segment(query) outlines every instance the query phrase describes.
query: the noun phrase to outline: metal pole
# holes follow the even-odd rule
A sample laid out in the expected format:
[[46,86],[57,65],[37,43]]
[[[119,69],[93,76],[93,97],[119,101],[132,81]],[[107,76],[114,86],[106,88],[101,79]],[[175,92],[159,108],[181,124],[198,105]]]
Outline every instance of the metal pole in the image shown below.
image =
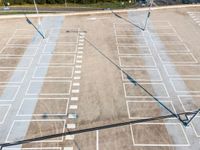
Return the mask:
[[150,0],[150,4],[147,17],[145,22],[145,26],[144,26],[143,30],[145,30],[148,22],[148,20],[150,16],[151,12],[151,8],[153,4],[153,0]]
[[41,21],[40,20],[38,9],[36,3],[36,2],[37,1],[33,0],[36,12],[38,16],[38,21],[40,26]]
[[[99,130],[103,130],[113,128],[124,126],[126,126],[132,124],[137,124],[146,122],[150,122],[160,120],[171,118],[174,118],[174,115],[164,115],[166,116],[161,116],[149,118],[133,120],[128,121],[124,122],[120,122],[111,124],[101,125],[103,126],[98,126],[87,128],[76,130],[58,133],[57,134],[53,134],[37,137],[23,140],[15,141],[8,143],[0,143],[0,146],[1,148],[24,144],[31,143],[38,141],[42,141],[48,139],[56,138],[58,137],[62,137],[68,135],[74,135],[84,133],[86,133]],[[180,113],[177,115],[192,115],[196,113],[196,111],[194,112],[188,112]]]
[[33,0],[36,12],[38,16],[38,23],[41,28],[44,38],[45,38],[45,34],[42,26],[41,21],[39,14],[38,8],[35,0]]
[[185,126],[186,125],[187,127],[194,118],[195,118],[200,111],[200,109],[198,110],[197,110],[195,114],[190,118],[191,119],[187,121],[189,122],[186,122]]

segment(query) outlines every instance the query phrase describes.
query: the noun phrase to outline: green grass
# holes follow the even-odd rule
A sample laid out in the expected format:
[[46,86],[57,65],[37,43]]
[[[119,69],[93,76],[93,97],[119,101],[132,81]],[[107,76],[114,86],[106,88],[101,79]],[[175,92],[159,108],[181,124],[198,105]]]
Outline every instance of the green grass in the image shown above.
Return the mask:
[[123,6],[120,2],[111,2],[113,3],[105,2],[101,2],[94,4],[90,4],[86,5],[87,7],[98,8],[105,8],[103,9],[107,8],[116,9],[122,8],[126,8],[131,6],[133,5],[131,5],[127,3],[126,2]]
[[[109,8],[113,9],[126,8],[133,7],[133,5],[126,2],[122,6],[121,2],[99,2],[97,3],[89,4],[85,4],[71,3],[67,3],[67,7],[74,8],[100,8],[104,9]],[[39,5],[38,3],[38,7],[41,8],[66,8],[65,5],[66,4],[43,4]],[[32,4],[24,4],[22,5],[11,5],[11,7],[29,7],[31,8],[35,6]]]
[[[4,11],[6,12],[0,12],[0,15],[14,15],[21,14],[25,14],[25,12],[10,12]],[[35,12],[26,12],[26,14],[35,14],[37,12],[33,11]],[[40,14],[43,13],[51,13],[49,12],[40,12]],[[52,13],[53,13],[53,12],[52,11]]]
[[[66,4],[46,4],[38,5],[39,11],[41,7],[42,8],[59,8],[82,8],[84,11],[84,8],[87,8],[87,10],[91,8],[92,9],[106,9],[108,8],[113,9],[117,9],[130,8],[135,6],[126,2],[125,2],[123,6],[120,2],[97,2],[99,3],[89,4],[83,4],[71,3],[67,3],[67,6],[64,5]],[[1,10],[0,15],[4,15],[19,14],[24,14],[24,11],[2,11]],[[33,8],[34,8],[34,5],[32,4],[24,4],[22,5],[11,5],[10,7]],[[56,13],[51,9],[45,12],[46,11],[39,12],[42,13]],[[34,11],[26,11],[26,14],[33,14],[36,12]]]

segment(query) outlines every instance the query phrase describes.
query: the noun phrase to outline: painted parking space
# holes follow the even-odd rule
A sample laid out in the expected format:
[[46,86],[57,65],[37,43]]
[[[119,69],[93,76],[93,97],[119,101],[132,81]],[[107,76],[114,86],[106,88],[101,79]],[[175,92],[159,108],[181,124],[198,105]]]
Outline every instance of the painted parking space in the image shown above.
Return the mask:
[[187,12],[188,14],[197,25],[200,26],[200,12],[198,11],[194,12]]
[[[73,17],[62,17],[53,22],[56,23],[51,26],[48,19],[44,20],[45,24],[49,26],[48,38],[42,41],[40,46],[34,45],[19,45],[23,40],[7,43],[0,53],[2,59],[9,58],[0,69],[1,75],[5,76],[6,82],[2,77],[0,89],[0,94],[4,93],[0,100],[1,117],[0,118],[0,127],[6,126],[5,134],[7,139],[1,137],[0,141],[14,141],[17,139],[24,139],[92,127],[141,118],[146,118],[169,114],[170,113],[155,101],[155,97],[174,112],[192,111],[199,106],[198,102],[199,96],[198,77],[199,79],[199,61],[198,54],[195,54],[196,49],[186,42],[180,33],[172,19],[159,19],[156,17],[150,21],[146,31],[142,31],[132,24],[116,19],[112,16],[108,16],[112,19],[101,19],[87,20],[88,16],[81,16],[79,21]],[[89,150],[110,149],[124,149],[128,150],[137,149],[147,150],[152,149],[166,150],[167,149],[186,149],[195,150],[199,145],[199,130],[198,125],[199,119],[199,114],[190,127],[183,127],[175,118],[146,123],[90,132],[76,135],[69,135],[53,139],[24,144],[20,147],[16,147],[4,148],[9,150],[28,149],[64,150],[85,149]],[[135,12],[131,13],[123,14],[137,24],[142,16],[138,17]],[[25,35],[31,36],[34,31],[23,30],[18,28],[17,32],[12,32],[17,36]],[[150,92],[152,96],[146,93],[133,81],[137,81],[141,86]],[[21,59],[27,65],[24,66],[19,63]],[[31,59],[30,65],[26,60]],[[95,28],[98,24],[98,30]],[[7,87],[7,91],[3,90]],[[11,60],[17,58],[17,60]]]

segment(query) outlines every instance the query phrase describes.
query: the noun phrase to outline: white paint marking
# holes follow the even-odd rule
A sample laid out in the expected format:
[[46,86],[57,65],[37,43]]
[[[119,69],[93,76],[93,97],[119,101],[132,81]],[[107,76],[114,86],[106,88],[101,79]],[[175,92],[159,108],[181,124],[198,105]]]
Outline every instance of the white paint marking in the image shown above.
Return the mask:
[[73,86],[80,86],[80,83],[73,83]]
[[76,70],[75,73],[76,74],[81,74],[81,71],[80,70]]
[[71,97],[71,101],[78,101],[80,99],[77,97]]
[[[3,124],[7,116],[9,111],[10,111],[11,105],[7,104],[0,104],[0,109],[1,113],[0,120],[0,124]],[[4,108],[3,109],[3,107],[4,107]]]
[[73,88],[72,93],[78,93],[81,92],[77,89],[74,89]]
[[78,55],[77,58],[82,58],[82,56],[80,55]]
[[177,129],[175,129],[181,131],[180,134],[180,138],[184,138],[185,142],[184,140],[183,143],[175,144],[177,143],[167,144],[169,143],[164,144],[152,143],[152,140],[150,145],[150,143],[146,144],[148,143],[136,143],[135,139],[138,137],[134,137],[134,133],[132,128],[134,125],[131,126],[132,131],[132,135],[133,145],[136,146],[152,147],[153,146],[166,146],[171,147],[175,146],[173,147],[177,146],[175,147],[180,146],[190,146],[190,144],[187,136],[184,129],[183,130],[183,126],[179,123],[141,123],[140,125],[142,128],[142,125],[157,125],[168,126],[172,126],[171,128],[176,128],[174,127],[173,126],[176,126]]
[[81,68],[83,66],[79,65],[76,65],[75,68]]
[[96,134],[96,150],[99,150],[99,131],[97,129]]
[[73,113],[75,114],[68,114],[68,118],[71,119],[76,119],[77,118],[77,114]]
[[79,51],[76,53],[80,54],[83,54],[83,51]]
[[84,48],[82,47],[78,47],[78,50],[82,50]]
[[74,140],[74,135],[66,135],[65,138],[65,140]]
[[86,34],[83,32],[78,33],[83,36]]
[[76,128],[76,124],[67,124],[67,128],[69,129],[73,129]]
[[83,46],[85,44],[83,43],[79,43],[78,46]]
[[79,107],[76,105],[71,105],[70,104],[69,109],[77,109]]
[[80,39],[84,39],[86,37],[84,36],[79,36]]
[[81,79],[81,77],[79,76],[75,76],[74,79],[77,80]]
[[64,150],[73,150],[73,147],[64,147]]
[[77,60],[76,63],[80,63],[81,65],[82,61],[83,60]]
[[84,39],[79,39],[79,42],[84,42]]
[[[47,124],[55,124],[58,128],[58,129],[62,130],[63,133],[65,129],[66,120],[62,119],[57,120],[53,119],[49,120],[43,120],[40,119],[36,120],[14,120],[14,122],[12,124],[8,134],[6,138],[6,142],[10,142],[17,138],[16,132],[17,134],[19,131],[15,129],[17,129],[21,126],[25,124],[33,123],[36,122],[38,124],[42,124],[44,122],[50,122]],[[58,139],[51,139],[40,141],[36,141],[39,143],[44,141],[45,142],[61,142],[63,141],[63,137],[62,137]],[[62,128],[58,127],[61,125],[57,125],[62,123]],[[56,124],[57,121],[58,124]],[[42,127],[41,131],[43,129]]]

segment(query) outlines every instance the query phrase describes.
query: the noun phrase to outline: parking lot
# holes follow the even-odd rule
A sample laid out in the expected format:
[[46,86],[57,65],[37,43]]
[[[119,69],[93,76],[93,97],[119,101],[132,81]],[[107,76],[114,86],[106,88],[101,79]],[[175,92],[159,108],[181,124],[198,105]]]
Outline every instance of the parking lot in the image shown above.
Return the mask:
[[[25,18],[5,19],[0,19],[0,36],[5,38],[0,38],[0,121],[0,143],[9,142],[48,135],[131,120],[142,119],[171,114],[146,92],[139,86],[131,81],[136,80],[140,85],[175,113],[198,110],[200,106],[200,43],[200,27],[198,22],[200,11],[200,7],[153,10],[146,30],[142,31],[147,11],[129,11],[119,14],[121,18],[112,13],[104,14],[98,14],[92,13],[88,15],[45,17],[41,17],[42,28],[40,29],[46,38],[44,39],[31,25],[26,22]],[[2,148],[7,150],[30,149],[51,150],[110,150],[114,149],[137,150],[197,150],[200,146],[200,115],[198,114],[189,127],[184,127],[179,120],[173,118],[125,126],[56,138],[10,147]],[[36,25],[38,20],[34,18],[28,18]]]

